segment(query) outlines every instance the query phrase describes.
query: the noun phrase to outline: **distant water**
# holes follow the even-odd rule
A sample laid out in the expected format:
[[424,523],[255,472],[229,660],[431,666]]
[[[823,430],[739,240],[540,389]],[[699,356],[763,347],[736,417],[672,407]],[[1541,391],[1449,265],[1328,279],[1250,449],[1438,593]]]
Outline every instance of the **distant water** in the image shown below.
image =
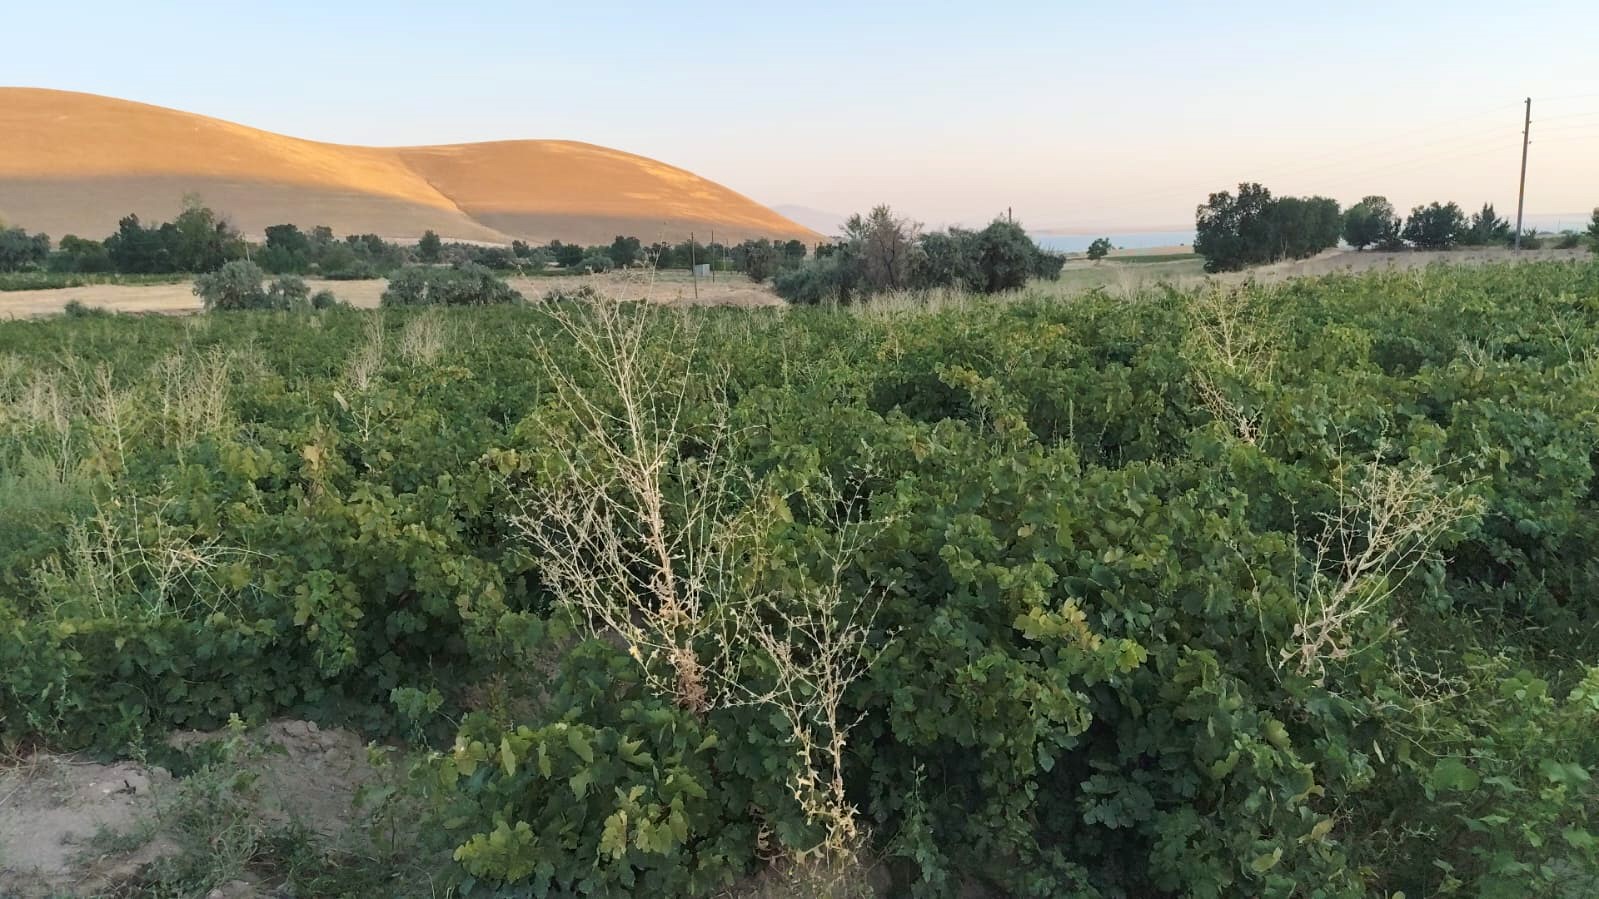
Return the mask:
[[1144,248],[1174,246],[1181,244],[1192,245],[1195,235],[1193,230],[1178,231],[1154,231],[1130,233],[1112,233],[1096,235],[1035,235],[1035,239],[1043,248],[1065,252],[1084,252],[1091,242],[1099,237],[1106,237],[1116,248]]

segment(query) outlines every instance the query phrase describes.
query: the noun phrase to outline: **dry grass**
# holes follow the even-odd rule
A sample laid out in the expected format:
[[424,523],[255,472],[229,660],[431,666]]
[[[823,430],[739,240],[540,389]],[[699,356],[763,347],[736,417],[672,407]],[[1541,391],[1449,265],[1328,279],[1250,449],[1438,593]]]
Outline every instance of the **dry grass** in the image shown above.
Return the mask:
[[1389,465],[1375,459],[1364,464],[1335,467],[1333,484],[1338,507],[1319,516],[1320,532],[1313,540],[1313,570],[1301,589],[1299,617],[1293,631],[1293,644],[1281,650],[1281,661],[1303,675],[1323,678],[1330,662],[1341,660],[1372,645],[1360,637],[1362,629],[1374,623],[1378,634],[1391,633],[1398,619],[1376,620],[1390,611],[1388,601],[1419,567],[1436,557],[1436,542],[1464,520],[1481,512],[1481,501],[1462,485],[1449,483],[1436,465],[1412,461]]
[[749,237],[796,238],[811,244],[821,237],[722,185],[650,159],[597,146],[563,141],[515,141],[413,148],[366,148],[301,140],[196,115],[87,94],[23,88],[0,88],[0,204],[14,220],[50,234],[104,235],[116,231],[117,219],[131,210],[150,222],[171,219],[184,192],[196,192],[249,236],[259,237],[268,225],[305,220],[308,209],[338,233],[375,233],[394,239],[416,239],[427,229],[450,239],[509,244],[513,237],[540,243],[555,237],[591,244],[608,243],[618,232],[650,240],[663,231],[676,243],[693,231],[736,242]]

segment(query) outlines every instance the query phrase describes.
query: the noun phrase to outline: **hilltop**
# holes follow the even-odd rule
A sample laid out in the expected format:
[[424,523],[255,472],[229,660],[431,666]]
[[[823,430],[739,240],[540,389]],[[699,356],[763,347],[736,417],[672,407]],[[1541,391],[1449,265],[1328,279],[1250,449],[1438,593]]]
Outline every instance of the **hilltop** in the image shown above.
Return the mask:
[[508,243],[512,240],[600,243],[620,234],[651,240],[684,240],[690,231],[732,241],[761,237],[815,241],[821,236],[742,195],[688,171],[641,156],[576,141],[537,140],[395,148],[349,146],[298,139],[195,114],[96,95],[30,88],[0,88],[0,217],[31,230],[98,238],[115,231],[118,219],[132,211],[153,222],[173,217],[186,194],[197,194],[247,235],[258,236],[271,224],[330,225],[337,233],[375,233],[388,239],[409,240],[431,229],[447,240]]

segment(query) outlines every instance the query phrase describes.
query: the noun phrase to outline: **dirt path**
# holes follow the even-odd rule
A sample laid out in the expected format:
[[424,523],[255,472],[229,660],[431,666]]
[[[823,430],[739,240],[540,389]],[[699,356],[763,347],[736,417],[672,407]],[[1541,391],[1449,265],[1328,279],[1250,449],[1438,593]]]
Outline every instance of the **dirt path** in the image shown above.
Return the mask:
[[[508,282],[530,300],[537,300],[553,290],[569,290],[586,285],[614,298],[650,298],[667,303],[759,307],[783,304],[767,285],[758,285],[735,273],[719,274],[715,282],[701,279],[697,286],[687,273],[672,272],[660,274],[650,279],[641,274],[628,272],[589,276],[510,278]],[[201,303],[192,290],[192,282],[154,285],[100,285],[44,290],[0,292],[0,318],[26,318],[60,313],[70,301],[119,312],[138,313],[184,314],[201,311]],[[327,289],[343,301],[362,308],[376,308],[387,285],[387,280],[327,281],[314,279],[306,281],[313,292]]]

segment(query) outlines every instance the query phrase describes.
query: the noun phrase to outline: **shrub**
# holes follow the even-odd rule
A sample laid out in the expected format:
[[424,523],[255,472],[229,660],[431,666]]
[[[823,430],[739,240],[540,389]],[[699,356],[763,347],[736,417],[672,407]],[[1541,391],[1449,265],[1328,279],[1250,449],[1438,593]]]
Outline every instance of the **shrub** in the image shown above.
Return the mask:
[[606,298],[590,284],[580,284],[574,287],[561,287],[552,289],[544,294],[543,301],[547,303],[565,302],[592,303],[601,301]]
[[354,260],[335,268],[325,269],[321,272],[321,277],[328,280],[342,281],[365,280],[377,279],[380,275],[375,267],[369,262],[362,260]]
[[612,270],[615,264],[611,256],[596,253],[584,256],[575,268],[591,273],[604,273]]
[[266,275],[260,267],[249,261],[235,260],[224,265],[217,271],[201,275],[195,281],[193,292],[202,299],[205,309],[209,311],[227,311],[258,310],[278,308],[276,301],[262,286]]
[[285,310],[294,310],[308,308],[310,291],[305,281],[297,276],[285,275],[275,279],[268,288],[268,299],[270,308]]
[[63,314],[68,318],[103,318],[112,316],[112,312],[102,307],[88,306],[78,300],[74,299],[67,302],[63,308]]
[[1565,250],[1580,248],[1582,242],[1580,233],[1574,231],[1568,230],[1560,233],[1555,244],[1555,248]]
[[789,302],[801,305],[815,305],[834,302],[847,303],[851,300],[856,281],[855,271],[846,258],[836,254],[814,259],[797,268],[777,273],[773,280],[774,292]]
[[312,308],[319,311],[340,308],[345,305],[331,291],[324,289],[316,292],[310,298],[310,303]]
[[447,268],[409,266],[400,270],[391,280],[380,301],[381,306],[420,306],[437,305],[456,306],[509,304],[523,301],[522,295],[487,268],[471,263],[459,263]]

